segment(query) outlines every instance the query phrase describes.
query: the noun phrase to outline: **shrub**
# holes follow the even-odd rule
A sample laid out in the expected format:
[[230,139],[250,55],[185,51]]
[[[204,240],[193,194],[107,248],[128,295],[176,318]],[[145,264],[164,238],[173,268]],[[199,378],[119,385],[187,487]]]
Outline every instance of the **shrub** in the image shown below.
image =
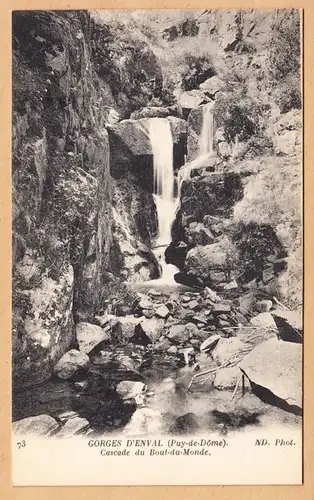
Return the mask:
[[185,62],[186,68],[182,75],[182,88],[187,91],[196,88],[207,79],[215,75],[216,73],[212,61],[210,57],[205,55],[201,56],[194,55],[189,53],[185,55]]
[[215,103],[214,108],[214,117],[217,127],[222,127],[225,132],[226,138],[229,143],[234,142],[236,138],[241,142],[246,142],[251,138],[262,133],[263,125],[261,119],[267,108],[257,100],[248,97],[246,87],[241,87],[241,89],[233,90],[225,92]]
[[265,155],[269,155],[273,154],[274,150],[274,146],[273,142],[271,138],[261,132],[261,134],[257,136],[254,136],[249,139],[247,143],[242,144],[242,147],[237,156],[237,160],[252,159],[259,156]]
[[269,44],[269,71],[274,91],[274,99],[282,112],[285,113],[292,109],[301,109],[301,103],[300,75],[301,59],[300,14],[298,10],[295,9],[286,11],[278,17],[272,26]]
[[279,81],[291,74],[299,74],[300,68],[301,41],[300,36],[300,13],[296,8],[282,13],[274,22],[271,29],[271,35],[269,43],[270,61],[270,68],[273,78]]
[[284,81],[277,86],[274,91],[273,96],[275,102],[279,108],[282,113],[286,113],[292,109],[301,109],[302,105],[301,92],[300,84],[300,80],[298,75],[291,74],[286,77]]

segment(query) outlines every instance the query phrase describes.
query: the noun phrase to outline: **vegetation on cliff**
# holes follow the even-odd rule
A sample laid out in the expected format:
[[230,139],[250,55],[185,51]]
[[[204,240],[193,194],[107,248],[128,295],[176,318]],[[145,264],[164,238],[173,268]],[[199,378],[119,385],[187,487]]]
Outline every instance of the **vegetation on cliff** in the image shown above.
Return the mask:
[[[181,204],[174,227],[174,245],[180,243],[180,270],[189,276],[189,282],[203,287],[213,282],[219,287],[229,275],[230,256],[235,251],[236,277],[241,285],[247,286],[257,254],[267,248],[268,266],[275,277],[273,293],[291,307],[300,304],[301,281],[300,133],[301,129],[300,54],[300,15],[297,10],[267,11],[208,11],[26,11],[13,13],[13,148],[12,157],[13,201],[13,342],[14,380],[18,387],[43,381],[51,376],[53,367],[65,351],[77,347],[75,323],[90,321],[113,300],[120,314],[132,309],[137,297],[129,283],[157,278],[160,270],[151,249],[156,232],[156,211],[152,193],[152,157],[146,120],[157,115],[169,119],[174,146],[174,166],[177,171],[199,137],[204,106],[214,103],[215,146],[214,159],[208,160],[181,186]],[[218,251],[226,254],[223,274],[210,261],[218,261]],[[248,255],[249,246],[255,250]]]

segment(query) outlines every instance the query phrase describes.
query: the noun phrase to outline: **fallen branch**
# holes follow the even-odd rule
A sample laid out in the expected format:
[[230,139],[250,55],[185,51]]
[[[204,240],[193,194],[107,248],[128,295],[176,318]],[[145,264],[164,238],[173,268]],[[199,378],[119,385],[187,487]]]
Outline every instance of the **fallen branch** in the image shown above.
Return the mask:
[[238,389],[239,383],[240,385],[241,378],[242,376],[240,375],[237,380],[236,383],[231,399],[232,401],[235,397],[236,393]]

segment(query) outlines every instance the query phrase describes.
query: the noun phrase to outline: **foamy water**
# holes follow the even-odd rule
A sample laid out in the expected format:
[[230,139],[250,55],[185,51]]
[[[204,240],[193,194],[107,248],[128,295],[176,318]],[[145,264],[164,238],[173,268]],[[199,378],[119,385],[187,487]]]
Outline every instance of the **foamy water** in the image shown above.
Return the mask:
[[[192,170],[201,166],[208,156],[213,153],[213,135],[214,131],[212,109],[212,105],[207,105],[202,107],[203,117],[201,134],[199,140],[199,153],[197,158],[180,169],[177,180],[174,175],[173,156],[173,142],[170,124],[166,118],[153,118],[149,120],[149,134],[153,156],[154,198],[157,210],[158,230],[158,234],[155,244],[154,252],[160,267],[161,276],[157,282],[165,284],[174,284],[174,276],[178,270],[174,265],[166,263],[164,254],[166,247],[171,243],[171,229],[175,216],[177,210],[179,206],[182,183],[190,178]],[[178,192],[175,198],[174,191],[175,182],[178,182]]]

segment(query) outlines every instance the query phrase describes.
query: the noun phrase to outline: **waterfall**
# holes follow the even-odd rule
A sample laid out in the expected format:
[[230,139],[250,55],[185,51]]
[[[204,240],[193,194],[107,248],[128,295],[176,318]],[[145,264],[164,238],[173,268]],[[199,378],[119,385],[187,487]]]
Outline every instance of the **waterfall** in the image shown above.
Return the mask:
[[164,255],[165,249],[171,241],[171,229],[177,205],[177,200],[174,196],[174,183],[175,181],[173,169],[173,140],[169,120],[162,118],[151,118],[149,121],[149,134],[153,156],[153,161],[154,187],[153,192],[157,210],[158,228],[158,234],[154,251],[156,257],[161,267],[161,280],[169,282],[173,281],[173,275],[178,271],[176,267],[171,265],[166,264]]
[[199,142],[199,156],[209,155],[213,153],[213,142],[214,130],[212,108],[212,104],[207,104],[202,107],[202,128],[200,137]]
[[197,157],[193,160],[185,164],[178,172],[178,197],[180,200],[181,191],[182,182],[191,178],[191,172],[205,163],[208,156],[212,155],[214,151],[213,145],[214,139],[214,128],[212,108],[213,104],[210,103],[202,106],[202,124],[201,133],[199,139],[198,149],[198,153]]
[[[191,175],[191,171],[201,165],[205,158],[213,153],[213,125],[212,104],[202,106],[202,128],[199,143],[199,153],[196,159],[182,167],[178,173],[178,178],[175,180],[173,165],[173,140],[169,121],[165,118],[149,118],[149,135],[153,157],[153,193],[157,211],[158,229],[158,235],[155,244],[154,253],[159,264],[161,272],[161,278],[153,281],[163,284],[174,284],[174,274],[179,270],[173,265],[165,263],[165,250],[171,241],[171,228],[180,200],[181,188],[183,181],[189,179]],[[178,192],[176,197],[174,197],[174,184],[177,180],[178,186]]]
[[174,197],[173,148],[173,143],[171,130],[169,120],[160,118],[152,118],[149,122],[149,133],[153,156],[153,161],[154,187],[153,191],[157,210],[158,224],[158,238],[157,242],[158,246],[169,244],[171,237],[171,227],[174,215],[176,203]]

